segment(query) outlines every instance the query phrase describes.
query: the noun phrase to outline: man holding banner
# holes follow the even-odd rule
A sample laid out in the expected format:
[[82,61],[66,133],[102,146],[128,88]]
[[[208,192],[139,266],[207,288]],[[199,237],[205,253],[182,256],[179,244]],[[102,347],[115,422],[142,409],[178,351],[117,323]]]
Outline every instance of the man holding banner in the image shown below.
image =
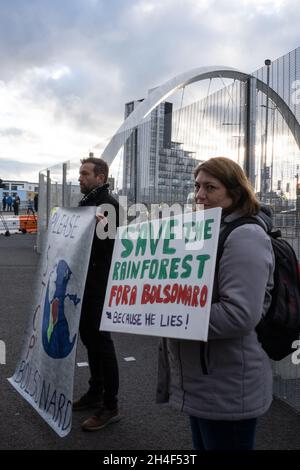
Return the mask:
[[[176,339],[169,338],[161,342],[159,363],[157,397],[158,402],[169,402],[177,409],[189,414],[194,448],[198,450],[250,450],[254,448],[255,431],[257,418],[268,410],[272,400],[272,372],[269,358],[259,343],[255,328],[270,305],[273,282],[274,256],[270,239],[265,230],[257,224],[245,224],[232,231],[226,240],[215,277],[210,314],[207,342]],[[260,205],[247,179],[239,165],[227,158],[220,157],[209,159],[198,166],[195,171],[195,202],[203,205],[206,212],[217,207],[222,207],[221,230],[228,223],[240,217],[258,217],[262,225],[269,230],[271,222],[260,210]]]
[[88,431],[98,430],[111,423],[119,420],[118,403],[117,397],[119,384],[118,366],[113,342],[109,332],[99,331],[102,309],[105,296],[108,277],[113,249],[115,233],[118,222],[119,204],[109,193],[107,181],[108,175],[108,164],[102,159],[91,156],[82,160],[79,175],[80,190],[85,195],[79,203],[80,206],[100,206],[101,214],[97,215],[98,225],[94,237],[84,294],[80,325],[80,336],[87,349],[90,372],[89,389],[81,398],[73,403],[73,411],[98,408],[95,414],[82,423],[82,429]]

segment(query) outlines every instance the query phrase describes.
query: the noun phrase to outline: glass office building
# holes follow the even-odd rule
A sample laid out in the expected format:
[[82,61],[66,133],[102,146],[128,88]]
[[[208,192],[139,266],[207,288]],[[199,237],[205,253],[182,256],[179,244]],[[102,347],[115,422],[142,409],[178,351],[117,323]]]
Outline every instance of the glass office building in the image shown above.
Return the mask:
[[[248,146],[247,136],[249,121],[249,109],[248,89],[249,85],[246,81],[235,80],[213,93],[207,92],[207,96],[188,104],[182,98],[176,110],[171,100],[160,104],[149,114],[148,119],[134,129],[124,146],[123,165],[123,193],[129,195],[131,199],[139,202],[176,201],[184,202],[186,196],[192,189],[189,179],[192,179],[192,171],[198,162],[213,156],[222,155],[230,157],[246,169],[246,150]],[[296,210],[297,202],[296,188],[299,183],[300,168],[299,141],[295,138],[298,132],[300,113],[300,48],[297,49],[254,72],[252,76],[270,87],[280,99],[273,101],[273,93],[266,93],[257,87],[252,102],[252,118],[255,122],[255,128],[252,132],[253,144],[253,168],[252,183],[260,199],[273,205],[277,212]],[[129,115],[142,100],[126,104],[125,118]],[[281,101],[285,103],[290,112],[286,113]]]
[[[185,150],[183,142],[175,141],[172,132],[174,127],[173,116],[173,104],[169,102],[161,102],[152,112],[146,122],[134,129],[131,135],[124,144],[123,171],[123,194],[127,196],[130,202],[137,202],[147,204],[153,204],[179,202],[185,202],[186,197],[193,189],[192,173],[197,162],[193,151]],[[142,100],[138,102],[130,102],[125,105],[125,117],[126,119]]]

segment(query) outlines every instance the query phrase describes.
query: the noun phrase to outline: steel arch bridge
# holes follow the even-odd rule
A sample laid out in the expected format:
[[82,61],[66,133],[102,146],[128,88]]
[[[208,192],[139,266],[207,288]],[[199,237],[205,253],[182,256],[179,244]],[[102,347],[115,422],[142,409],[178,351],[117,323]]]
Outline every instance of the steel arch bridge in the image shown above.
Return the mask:
[[[126,140],[131,134],[133,130],[146,119],[153,109],[177,90],[185,87],[190,84],[207,79],[220,78],[227,78],[250,83],[257,90],[267,95],[273,102],[287,124],[299,148],[300,148],[300,126],[298,121],[286,102],[281,98],[275,90],[270,87],[264,82],[249,74],[233,68],[224,66],[206,66],[193,69],[183,73],[169,80],[160,86],[154,89],[149,95],[126,119],[113,136],[108,144],[103,151],[102,156],[107,162],[110,165]],[[248,102],[248,105],[253,107],[254,103]],[[247,172],[251,180],[251,171]]]

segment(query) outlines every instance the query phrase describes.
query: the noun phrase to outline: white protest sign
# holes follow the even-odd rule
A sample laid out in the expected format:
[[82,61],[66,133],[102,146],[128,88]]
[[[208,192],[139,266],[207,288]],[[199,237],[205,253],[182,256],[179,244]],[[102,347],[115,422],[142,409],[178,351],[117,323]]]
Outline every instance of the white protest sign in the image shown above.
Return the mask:
[[25,334],[21,357],[12,378],[8,379],[11,384],[35,409],[52,428],[62,437],[68,434],[71,428],[74,369],[80,316],[85,283],[90,254],[90,250],[95,228],[95,207],[82,207],[71,209],[54,208],[49,223],[46,247],[42,256],[29,324]]
[[100,328],[101,330],[198,340],[207,340],[208,327],[221,213],[220,207],[208,210],[186,213],[172,217],[119,228],[114,250]]

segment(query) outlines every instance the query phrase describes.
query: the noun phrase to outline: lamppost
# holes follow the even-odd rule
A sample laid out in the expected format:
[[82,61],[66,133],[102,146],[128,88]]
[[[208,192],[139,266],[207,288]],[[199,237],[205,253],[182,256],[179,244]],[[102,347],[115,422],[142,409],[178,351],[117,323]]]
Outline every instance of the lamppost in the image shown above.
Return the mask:
[[266,59],[264,63],[267,67],[267,78],[266,82],[267,86],[266,95],[266,104],[265,125],[264,146],[263,150],[262,161],[262,178],[263,182],[262,187],[262,191],[261,191],[264,197],[265,197],[266,191],[266,173],[267,151],[268,129],[268,120],[269,98],[269,93],[270,71],[271,59]]

